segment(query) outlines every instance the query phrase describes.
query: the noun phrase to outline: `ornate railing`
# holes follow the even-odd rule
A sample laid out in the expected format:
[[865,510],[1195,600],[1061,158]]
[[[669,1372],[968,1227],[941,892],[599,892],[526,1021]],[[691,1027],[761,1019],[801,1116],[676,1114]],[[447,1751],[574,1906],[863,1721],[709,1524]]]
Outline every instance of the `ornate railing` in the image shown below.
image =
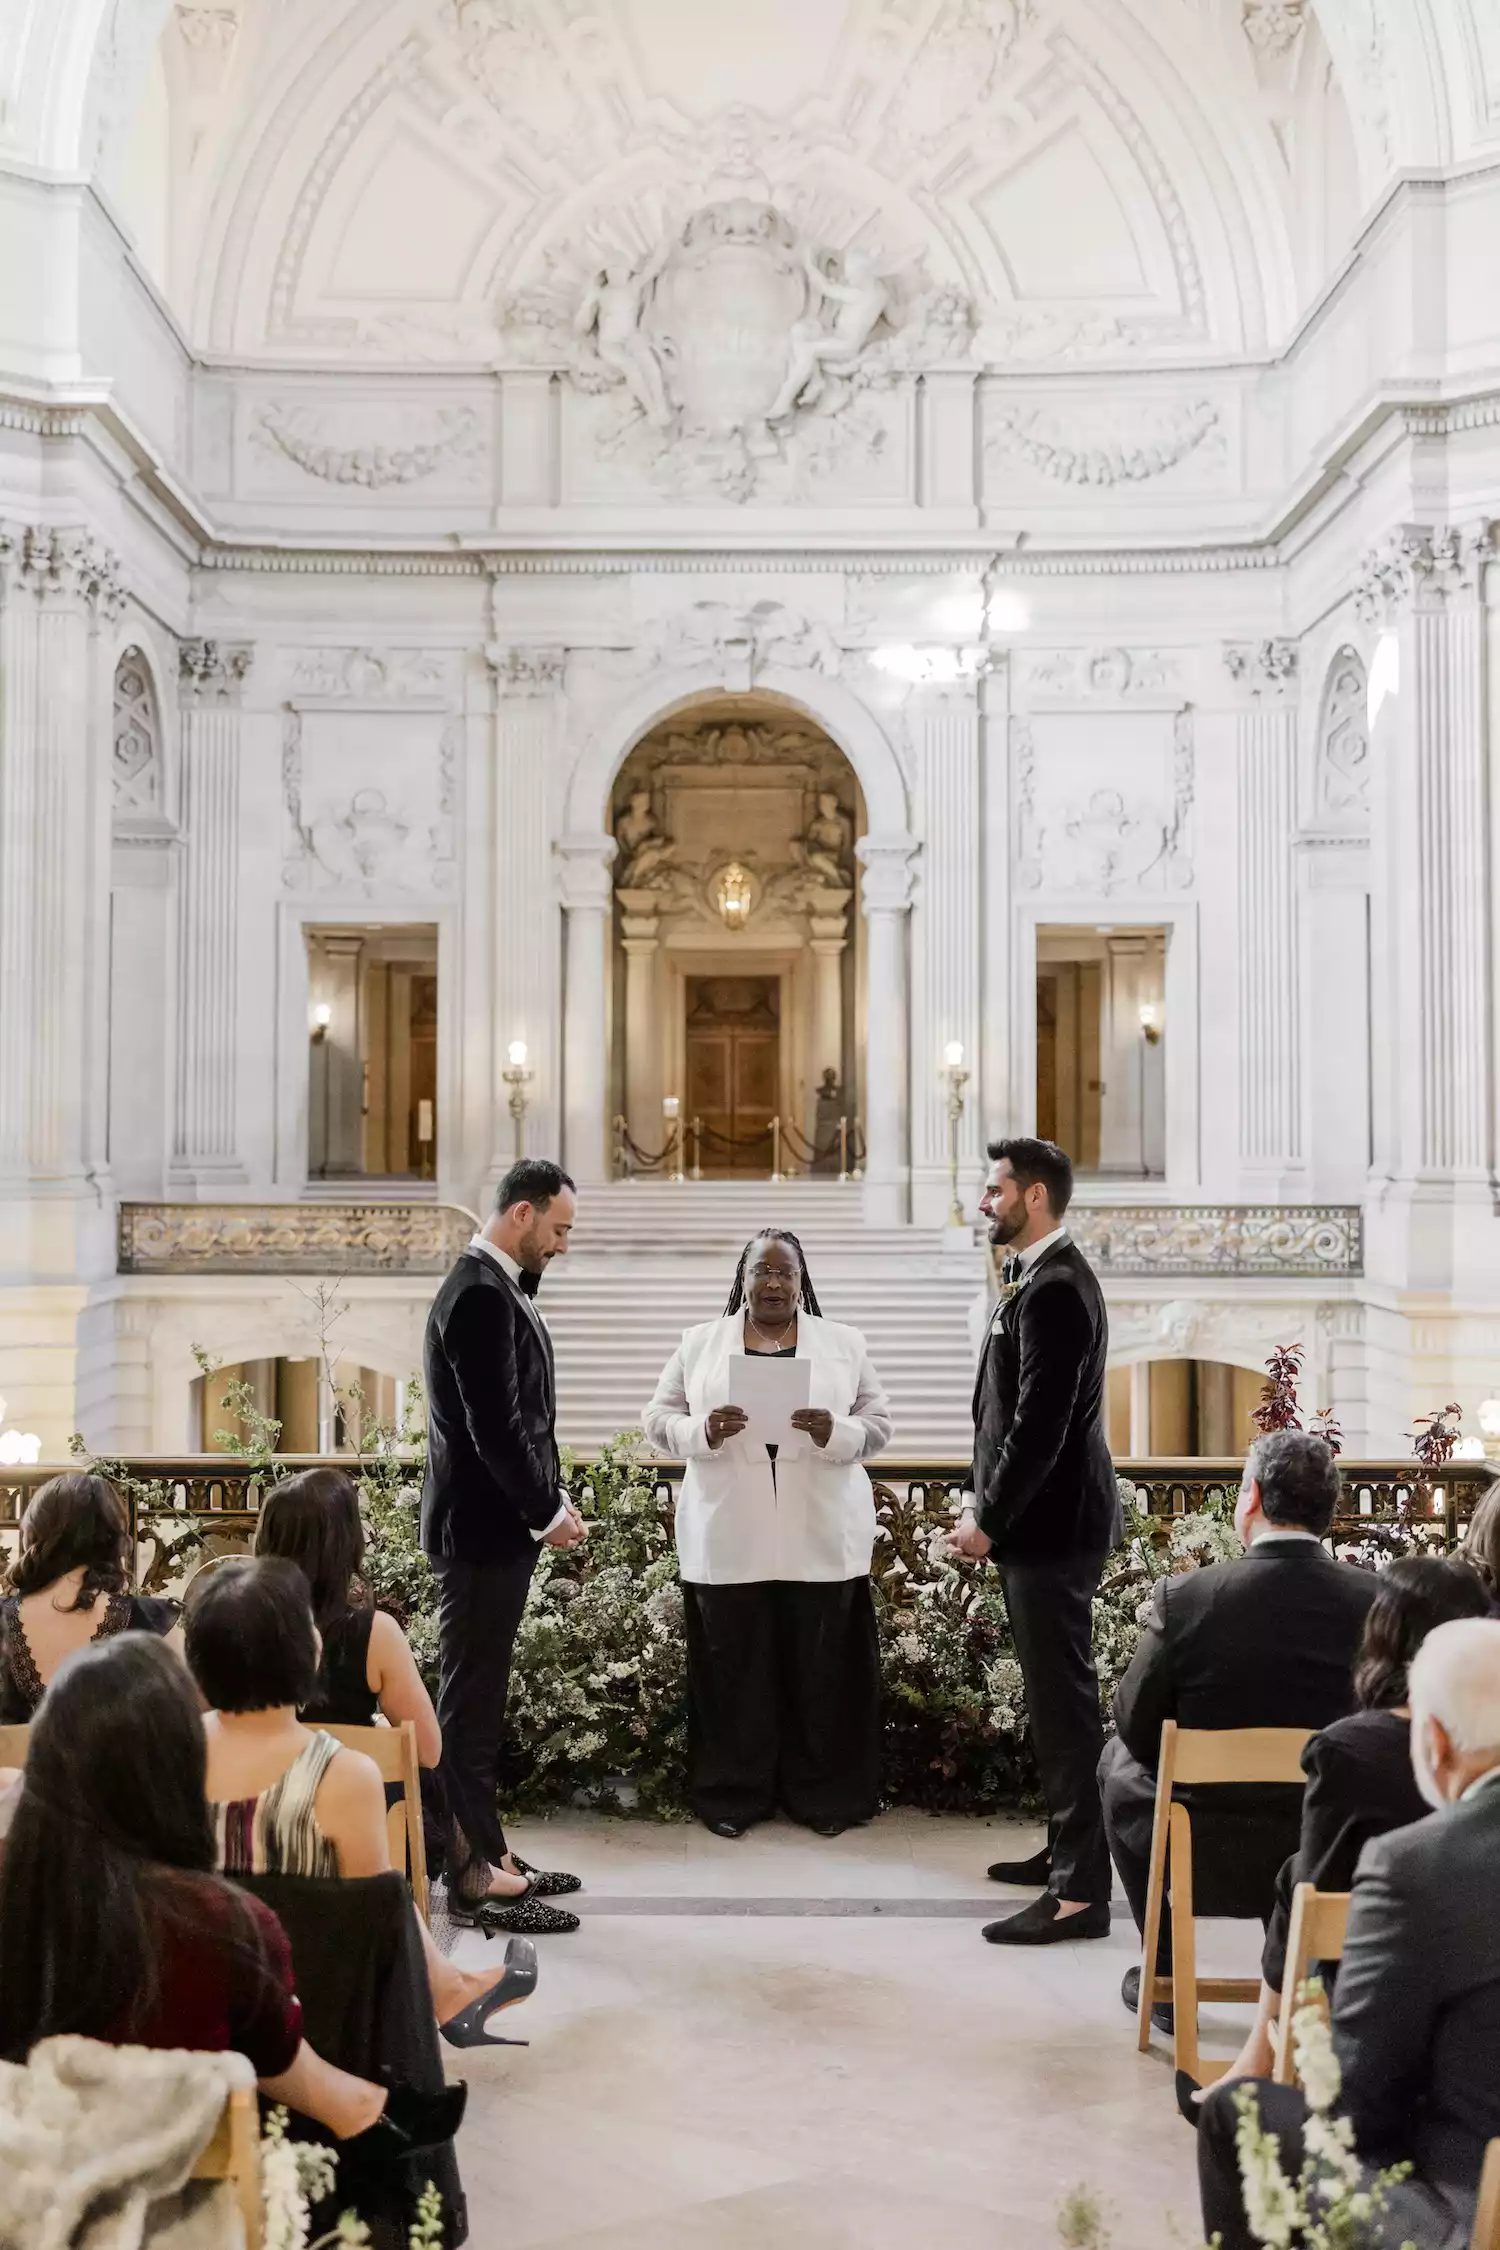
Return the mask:
[[[1415,1542],[1448,1551],[1458,1545],[1464,1525],[1498,1473],[1488,1462],[1453,1461],[1427,1479],[1411,1461],[1342,1461],[1343,1500],[1332,1535],[1335,1544],[1407,1547]],[[279,1456],[272,1472],[221,1454],[186,1457],[137,1457],[121,1464],[138,1536],[154,1541],[153,1576],[159,1583],[162,1537],[154,1527],[173,1521],[188,1535],[211,1535],[228,1546],[249,1539],[272,1476],[319,1464],[315,1456]],[[1150,1513],[1166,1519],[1210,1506],[1232,1506],[1243,1468],[1239,1459],[1124,1460],[1115,1465]],[[966,1462],[881,1460],[874,1471],[877,1498],[941,1520],[950,1517],[966,1476]],[[0,1534],[13,1534],[31,1494],[59,1469],[41,1465],[0,1469]],[[664,1495],[682,1479],[683,1463],[664,1460],[649,1464],[650,1478]],[[355,1469],[355,1457],[344,1455],[335,1464]]]
[[118,1270],[123,1274],[299,1275],[444,1274],[479,1224],[474,1214],[461,1207],[432,1202],[350,1202],[268,1205],[122,1204],[119,1211]]
[[1363,1272],[1362,1214],[1358,1206],[1120,1205],[1074,1201],[1067,1216],[1070,1233],[1101,1276],[1212,1278],[1339,1278],[1357,1276]]

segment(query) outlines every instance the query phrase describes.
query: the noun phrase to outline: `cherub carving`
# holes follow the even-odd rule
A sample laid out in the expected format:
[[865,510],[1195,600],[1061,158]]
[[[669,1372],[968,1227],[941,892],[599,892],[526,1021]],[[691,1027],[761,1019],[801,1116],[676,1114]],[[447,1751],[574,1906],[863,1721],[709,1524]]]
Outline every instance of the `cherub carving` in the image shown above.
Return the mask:
[[826,888],[841,888],[847,884],[846,860],[852,837],[852,824],[840,808],[836,794],[830,791],[818,793],[816,815],[809,824],[804,839],[804,863]]
[[677,846],[663,835],[652,809],[651,792],[645,788],[631,791],[627,810],[617,817],[615,834],[621,857],[616,886],[629,891],[670,888],[672,877],[671,863]]
[[612,254],[588,288],[574,318],[574,332],[581,338],[593,337],[598,357],[605,367],[620,378],[652,428],[668,429],[673,419],[659,356],[643,324],[649,293],[671,255],[674,240],[668,231],[638,271],[623,254]]
[[843,258],[844,281],[834,280],[824,269],[815,250],[809,245],[804,251],[803,263],[817,296],[835,304],[832,327],[825,327],[820,312],[813,312],[792,325],[787,376],[765,419],[771,423],[788,418],[799,404],[814,405],[825,389],[825,376],[851,373],[890,303],[889,288],[878,272],[875,257],[868,250],[852,249]]

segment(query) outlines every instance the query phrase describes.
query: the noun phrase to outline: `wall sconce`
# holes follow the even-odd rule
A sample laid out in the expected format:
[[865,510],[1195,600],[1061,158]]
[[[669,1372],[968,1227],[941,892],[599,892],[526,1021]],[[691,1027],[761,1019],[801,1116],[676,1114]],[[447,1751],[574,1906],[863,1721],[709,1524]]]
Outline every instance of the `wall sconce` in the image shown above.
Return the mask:
[[965,1051],[962,1042],[952,1041],[944,1049],[944,1071],[948,1088],[947,1109],[949,1136],[950,1201],[949,1225],[962,1227],[965,1220],[959,1189],[959,1130],[964,1108],[964,1089],[970,1076],[964,1065]]
[[1139,1009],[1139,1020],[1143,1036],[1147,1043],[1154,1045],[1160,1042],[1163,1035],[1162,1017],[1160,1008],[1154,1002],[1142,1002]]
[[508,1066],[502,1073],[502,1080],[510,1089],[508,1105],[514,1128],[514,1157],[518,1161],[524,1156],[524,1122],[528,1106],[525,1089],[533,1081],[534,1073],[527,1068],[528,1050],[526,1042],[515,1039],[508,1046]]
[[320,1002],[311,1011],[311,1039],[319,1044],[324,1041],[332,1021],[332,1006],[325,1002]]

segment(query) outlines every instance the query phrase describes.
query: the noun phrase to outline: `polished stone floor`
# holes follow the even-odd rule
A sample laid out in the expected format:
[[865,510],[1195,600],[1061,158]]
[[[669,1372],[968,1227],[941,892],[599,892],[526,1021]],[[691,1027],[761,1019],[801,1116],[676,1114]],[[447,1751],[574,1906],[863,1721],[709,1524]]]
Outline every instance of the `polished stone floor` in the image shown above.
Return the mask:
[[[1111,2250],[1162,2250],[1198,2241],[1193,2137],[1176,2113],[1165,2043],[1140,2057],[1117,1988],[1135,1950],[1121,1901],[1109,1940],[1022,1954],[982,1944],[980,1922],[1012,1899],[982,1878],[988,1860],[1035,1849],[1037,1829],[899,1813],[831,1842],[777,1824],[730,1844],[693,1827],[570,1816],[515,1829],[514,1846],[535,1864],[570,1868],[585,1879],[579,1934],[542,1941],[537,1995],[495,2025],[531,2045],[449,2060],[472,2086],[460,2151],[478,2250],[574,2245],[595,2250],[1049,2250],[1068,2190],[1087,2182],[1109,2208]],[[1204,1970],[1252,1973],[1260,1931],[1228,1924],[1205,1932]],[[1204,2021],[1205,2045],[1229,2053],[1244,2018],[1228,2010]],[[485,1941],[462,1933],[458,1957],[479,1958]]]

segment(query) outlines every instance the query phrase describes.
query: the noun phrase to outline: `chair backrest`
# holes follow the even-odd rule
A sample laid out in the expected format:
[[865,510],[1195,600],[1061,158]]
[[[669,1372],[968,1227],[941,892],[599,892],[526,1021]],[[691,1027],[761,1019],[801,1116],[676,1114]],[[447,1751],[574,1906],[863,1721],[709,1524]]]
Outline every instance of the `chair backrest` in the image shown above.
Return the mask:
[[1500,2250],[1500,2138],[1488,2143],[1482,2174],[1474,2224],[1470,2239],[1470,2250]]
[[27,1760],[29,1741],[29,1726],[25,1724],[9,1724],[0,1726],[0,1767],[23,1768]]
[[1177,1785],[1224,1784],[1281,1784],[1305,1786],[1300,1755],[1315,1729],[1305,1728],[1183,1729],[1170,1720],[1163,1723],[1159,1770]]
[[254,2089],[239,2086],[230,2091],[214,2135],[199,2154],[192,2177],[208,2181],[226,2181],[231,2185],[243,2225],[245,2250],[261,2250],[263,2219],[261,2190],[258,2104]]
[[1349,1893],[1323,1893],[1310,1884],[1298,1884],[1293,1893],[1280,2006],[1275,2036],[1275,2081],[1284,2084],[1294,2083],[1295,2071],[1292,2030],[1300,1987],[1305,1983],[1315,1962],[1337,1961],[1343,1953],[1351,1897]]
[[425,1923],[429,1920],[428,1883],[421,1803],[420,1767],[414,1723],[408,1720],[398,1726],[329,1724],[321,1728],[344,1746],[361,1752],[373,1759],[385,1783],[402,1787],[402,1802],[389,1807],[387,1825],[392,1866],[407,1873],[417,1908]]

